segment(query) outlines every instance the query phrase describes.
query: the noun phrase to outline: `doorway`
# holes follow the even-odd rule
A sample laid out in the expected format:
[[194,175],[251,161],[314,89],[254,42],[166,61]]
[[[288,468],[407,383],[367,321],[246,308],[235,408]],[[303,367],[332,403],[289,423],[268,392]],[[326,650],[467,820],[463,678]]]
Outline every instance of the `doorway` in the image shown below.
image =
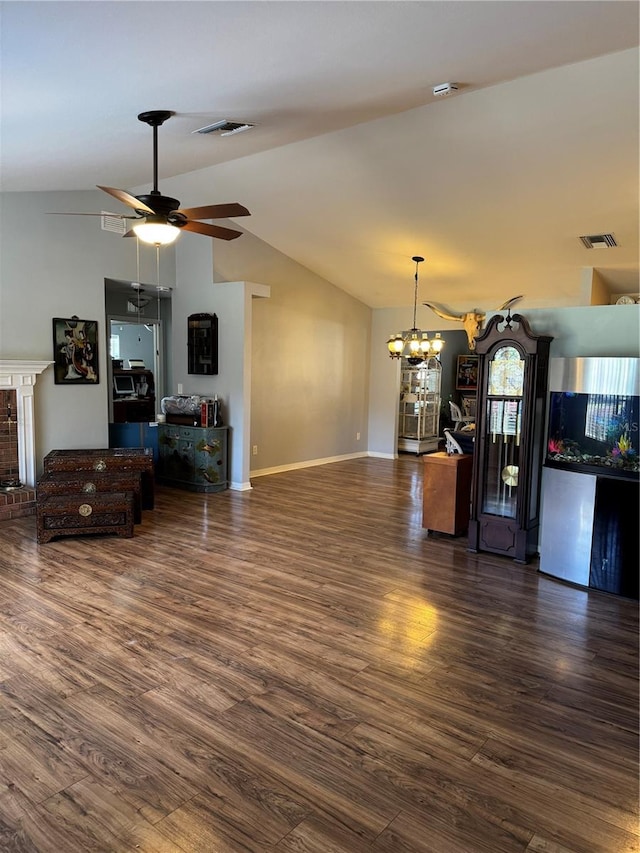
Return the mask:
[[[162,399],[156,395],[162,392],[162,388],[155,388],[158,378],[162,375],[161,360],[161,324],[157,319],[144,323],[133,322],[126,319],[111,317],[110,322],[110,335],[109,340],[110,362],[112,377],[110,381],[110,422],[121,422],[123,417],[115,417],[115,411],[118,379],[122,377],[121,370],[134,370],[140,377],[140,381],[136,381],[134,387],[137,394],[144,397],[143,391],[150,393],[146,386],[153,390],[153,404],[149,412],[145,412],[143,420],[155,420],[155,414],[157,409],[156,400]],[[139,420],[139,417],[124,420]]]
[[105,279],[106,326],[108,334],[107,385],[109,408],[109,422],[114,423],[114,370],[143,369],[150,372],[155,393],[154,414],[159,411],[160,400],[165,396],[170,385],[170,361],[167,357],[171,325],[171,288],[112,279]]

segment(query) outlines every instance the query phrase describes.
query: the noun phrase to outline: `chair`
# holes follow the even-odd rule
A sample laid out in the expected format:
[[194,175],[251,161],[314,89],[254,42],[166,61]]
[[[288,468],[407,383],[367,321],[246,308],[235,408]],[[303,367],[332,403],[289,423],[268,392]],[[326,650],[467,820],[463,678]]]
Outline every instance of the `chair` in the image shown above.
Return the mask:
[[445,450],[448,455],[461,454],[473,454],[474,450],[474,440],[475,436],[471,433],[464,433],[458,432],[454,434],[452,430],[448,428],[444,428],[443,432],[445,440]]
[[457,431],[469,423],[474,423],[475,419],[472,415],[464,416],[460,408],[456,403],[449,401],[451,417],[454,424],[453,431]]

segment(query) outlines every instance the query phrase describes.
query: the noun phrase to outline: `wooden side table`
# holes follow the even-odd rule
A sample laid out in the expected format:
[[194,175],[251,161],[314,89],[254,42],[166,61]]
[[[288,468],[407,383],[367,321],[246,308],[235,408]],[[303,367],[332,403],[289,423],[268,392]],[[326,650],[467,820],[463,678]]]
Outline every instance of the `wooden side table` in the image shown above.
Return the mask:
[[458,536],[466,532],[469,521],[473,455],[469,454],[459,454],[449,455],[445,452],[437,452],[424,456],[423,497],[423,528]]

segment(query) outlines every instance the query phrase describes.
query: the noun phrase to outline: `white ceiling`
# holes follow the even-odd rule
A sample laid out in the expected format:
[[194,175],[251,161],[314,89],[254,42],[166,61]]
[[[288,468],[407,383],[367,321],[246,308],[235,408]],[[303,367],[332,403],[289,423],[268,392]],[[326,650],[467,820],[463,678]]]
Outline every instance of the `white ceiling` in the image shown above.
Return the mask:
[[[169,109],[176,113],[159,131],[160,189],[188,206],[231,201],[243,202],[253,214],[235,223],[373,307],[411,305],[413,297],[413,254],[425,255],[419,297],[461,309],[492,308],[519,292],[530,306],[579,303],[583,267],[596,266],[614,293],[638,290],[638,6],[637,2],[540,0],[516,2],[367,2],[305,2],[149,2],[47,2],[0,2],[1,109],[0,122],[0,175],[3,191],[86,190],[101,184],[139,192],[151,189],[151,130],[135,118],[143,109]],[[256,123],[254,130],[228,137],[192,135],[194,129],[220,119]],[[578,235],[613,231],[620,248],[604,251],[583,249]],[[447,80],[459,83],[459,93],[444,99],[433,98],[432,87]],[[118,212],[118,202],[105,196],[104,208]],[[184,233],[180,240],[209,239]]]

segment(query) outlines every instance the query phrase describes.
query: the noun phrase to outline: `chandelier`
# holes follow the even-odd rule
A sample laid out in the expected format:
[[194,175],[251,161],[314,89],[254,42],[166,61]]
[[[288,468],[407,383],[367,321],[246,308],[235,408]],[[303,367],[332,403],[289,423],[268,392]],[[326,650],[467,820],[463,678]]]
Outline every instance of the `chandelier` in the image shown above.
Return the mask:
[[445,342],[437,332],[434,339],[429,339],[427,332],[422,331],[416,327],[416,319],[418,288],[418,268],[420,263],[424,261],[423,257],[415,256],[411,258],[416,263],[413,314],[413,327],[406,333],[399,333],[391,335],[387,343],[390,357],[395,359],[406,358],[410,365],[417,366],[430,357],[437,356],[441,351]]

